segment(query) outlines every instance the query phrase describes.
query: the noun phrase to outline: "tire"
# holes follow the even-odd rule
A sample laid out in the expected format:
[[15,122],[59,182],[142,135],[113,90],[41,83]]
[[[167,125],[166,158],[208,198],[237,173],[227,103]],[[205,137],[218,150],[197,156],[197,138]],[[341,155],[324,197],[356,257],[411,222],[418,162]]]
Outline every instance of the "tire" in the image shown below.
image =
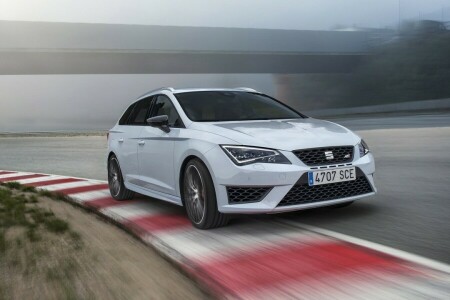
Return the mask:
[[108,161],[108,183],[111,195],[114,199],[119,200],[128,200],[134,198],[134,192],[130,190],[125,187],[123,178],[122,174],[118,160],[115,155],[111,155]]
[[198,159],[192,159],[187,164],[184,170],[183,179],[182,193],[187,214],[192,223],[196,228],[203,229],[209,229],[224,226],[228,223],[229,219],[225,214],[219,212],[217,206],[217,201],[213,182],[210,174],[205,165]]
[[337,209],[347,207],[355,202],[353,201],[348,201],[350,202],[346,202],[330,206],[330,208]]

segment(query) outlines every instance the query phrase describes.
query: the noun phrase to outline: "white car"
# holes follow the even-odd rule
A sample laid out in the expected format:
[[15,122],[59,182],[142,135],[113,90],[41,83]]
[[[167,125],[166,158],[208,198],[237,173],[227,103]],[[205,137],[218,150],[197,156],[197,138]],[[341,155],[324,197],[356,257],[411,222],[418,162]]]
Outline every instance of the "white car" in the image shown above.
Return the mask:
[[184,206],[191,221],[196,228],[206,229],[226,225],[230,214],[276,213],[324,206],[345,206],[357,199],[376,194],[373,176],[375,169],[374,159],[365,142],[353,132],[337,124],[307,117],[273,98],[248,88],[224,89],[184,89],[162,88],[143,95],[126,110],[116,125],[108,133],[108,176],[111,195],[118,200],[131,199],[135,192]]

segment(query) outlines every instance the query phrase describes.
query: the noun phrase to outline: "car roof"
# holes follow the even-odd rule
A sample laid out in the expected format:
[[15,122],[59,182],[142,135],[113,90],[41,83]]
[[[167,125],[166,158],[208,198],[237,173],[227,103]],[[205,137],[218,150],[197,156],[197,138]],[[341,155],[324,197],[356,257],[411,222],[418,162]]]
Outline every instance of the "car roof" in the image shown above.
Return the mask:
[[257,92],[256,90],[249,88],[244,87],[240,87],[238,88],[190,88],[178,89],[174,89],[173,92],[174,94],[178,93],[193,92],[212,91],[238,91],[253,92]]
[[253,89],[247,87],[227,88],[189,88],[175,89],[171,87],[163,87],[148,92],[139,97],[137,100],[159,93],[163,91],[168,91],[174,94],[192,92],[196,92],[215,91],[235,91],[248,92],[259,93],[259,92]]

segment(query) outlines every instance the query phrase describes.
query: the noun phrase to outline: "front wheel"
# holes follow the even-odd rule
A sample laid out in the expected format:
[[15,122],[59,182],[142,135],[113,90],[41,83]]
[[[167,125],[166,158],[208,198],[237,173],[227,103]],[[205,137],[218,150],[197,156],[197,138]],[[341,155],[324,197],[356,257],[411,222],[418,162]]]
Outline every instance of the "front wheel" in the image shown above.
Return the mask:
[[119,200],[125,200],[132,199],[135,193],[131,191],[125,187],[123,178],[121,170],[116,156],[112,155],[111,156],[108,161],[108,183],[111,195],[114,199]]
[[228,223],[228,217],[218,211],[216,196],[212,179],[205,165],[198,159],[192,159],[186,166],[183,178],[183,190],[184,204],[189,218],[194,226],[200,229],[207,229],[224,226]]

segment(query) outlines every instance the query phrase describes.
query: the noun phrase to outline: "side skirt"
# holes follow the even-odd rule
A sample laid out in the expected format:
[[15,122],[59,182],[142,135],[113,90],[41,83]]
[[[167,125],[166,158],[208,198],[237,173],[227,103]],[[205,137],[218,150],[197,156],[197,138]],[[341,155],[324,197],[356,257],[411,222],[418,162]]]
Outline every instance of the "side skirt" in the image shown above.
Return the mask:
[[182,202],[180,197],[164,193],[157,191],[146,189],[130,183],[125,183],[126,188],[127,188],[137,193],[147,196],[155,198],[175,204],[181,206],[183,206]]

